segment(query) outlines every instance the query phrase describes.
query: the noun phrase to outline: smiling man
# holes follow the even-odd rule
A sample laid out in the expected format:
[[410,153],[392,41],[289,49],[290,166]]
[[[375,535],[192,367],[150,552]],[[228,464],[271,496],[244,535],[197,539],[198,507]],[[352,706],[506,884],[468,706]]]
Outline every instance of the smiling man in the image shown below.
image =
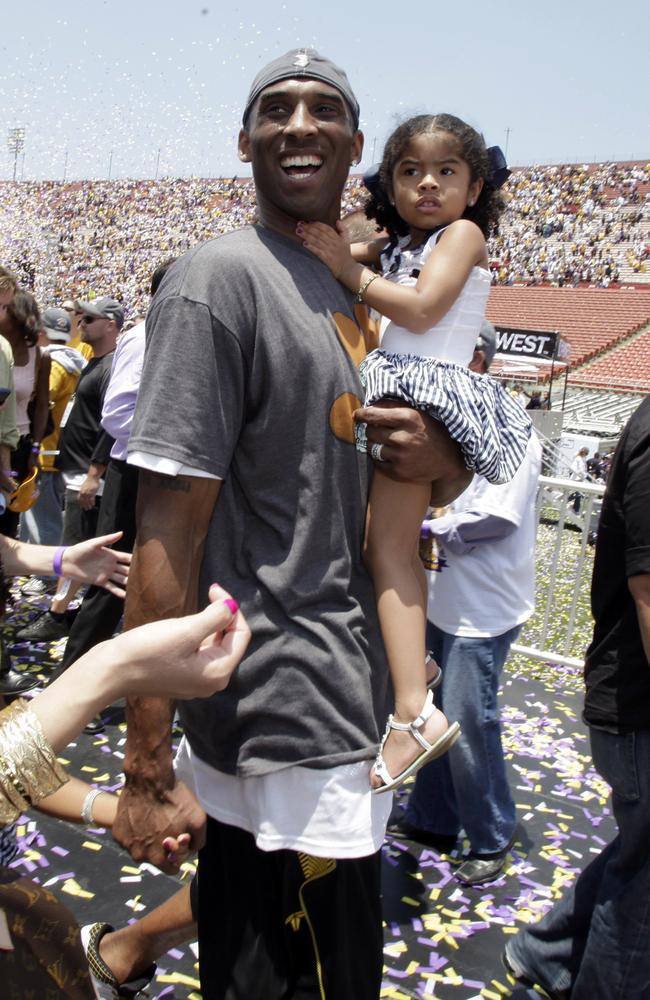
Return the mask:
[[[378,860],[390,801],[370,794],[369,771],[384,714],[387,676],[372,587],[360,558],[371,462],[354,448],[352,412],[360,405],[357,366],[369,345],[366,312],[295,236],[299,220],[337,221],[344,180],[363,149],[356,100],[344,71],[312,50],[294,50],[260,71],[247,99],[239,145],[241,159],[253,165],[260,224],[208,242],[185,255],[169,270],[147,316],[147,352],[128,460],[140,466],[138,535],[127,600],[128,626],[204,605],[209,583],[219,580],[240,602],[253,631],[249,652],[226,690],[210,700],[186,703],[181,710],[187,736],[178,764],[209,817],[199,864],[199,931],[201,986],[205,998],[377,1000],[383,964]],[[129,704],[125,788],[113,834],[139,858],[175,869],[161,846],[164,836],[190,830],[198,847],[204,838],[202,809],[171,768],[171,703],[142,699]],[[461,489],[468,477],[445,432],[410,410],[364,411],[371,441],[381,441],[394,475],[431,481],[442,467]]]

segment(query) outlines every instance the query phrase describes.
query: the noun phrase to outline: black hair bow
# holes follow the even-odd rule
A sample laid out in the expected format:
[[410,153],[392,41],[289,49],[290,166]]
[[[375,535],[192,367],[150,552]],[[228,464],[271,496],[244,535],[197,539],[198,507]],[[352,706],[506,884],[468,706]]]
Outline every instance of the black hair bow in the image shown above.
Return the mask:
[[508,168],[504,154],[499,146],[493,146],[487,148],[490,170],[487,182],[495,191],[501,188],[511,174],[511,170]]

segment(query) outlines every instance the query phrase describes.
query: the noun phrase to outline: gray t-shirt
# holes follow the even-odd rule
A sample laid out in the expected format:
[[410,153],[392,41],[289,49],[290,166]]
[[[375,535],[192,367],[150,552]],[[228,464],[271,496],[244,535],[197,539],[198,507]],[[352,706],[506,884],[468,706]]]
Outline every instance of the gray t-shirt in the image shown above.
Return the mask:
[[269,230],[248,228],[211,241],[186,254],[168,272],[148,314],[145,364],[129,450],[162,456],[224,478],[208,534],[201,576],[200,601],[204,604],[209,584],[218,580],[239,602],[252,628],[252,643],[226,690],[209,699],[183,703],[181,713],[191,745],[200,758],[222,772],[244,776],[259,775],[293,765],[326,768],[373,757],[385,708],[387,671],[371,582],[362,564],[361,555],[370,464],[355,448],[351,414],[362,394],[356,367],[367,345],[352,312],[350,295],[317,259],[297,243]]

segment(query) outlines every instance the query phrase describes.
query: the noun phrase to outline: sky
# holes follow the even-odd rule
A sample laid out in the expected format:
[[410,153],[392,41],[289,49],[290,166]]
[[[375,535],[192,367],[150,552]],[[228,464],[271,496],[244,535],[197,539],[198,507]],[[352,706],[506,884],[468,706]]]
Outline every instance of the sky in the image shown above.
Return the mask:
[[[241,109],[254,74],[266,63],[294,46],[314,46],[346,69],[360,104],[365,147],[361,170],[378,160],[389,132],[407,115],[425,112],[452,112],[481,130],[489,143],[506,147],[510,165],[650,159],[650,110],[647,69],[650,5],[646,0],[494,0],[490,2],[436,0],[427,4],[353,0],[220,2],[203,0],[24,0],[4,8],[0,41],[0,179],[33,180],[111,179],[181,176],[217,177],[247,174],[235,154]],[[6,143],[9,129],[25,128],[24,154],[15,160]]]

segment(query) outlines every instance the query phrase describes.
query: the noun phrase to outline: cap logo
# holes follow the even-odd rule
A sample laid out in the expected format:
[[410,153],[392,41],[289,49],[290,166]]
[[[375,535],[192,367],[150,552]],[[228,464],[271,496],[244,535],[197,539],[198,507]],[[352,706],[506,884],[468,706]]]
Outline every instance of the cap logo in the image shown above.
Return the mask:
[[294,66],[301,68],[307,67],[310,61],[307,52],[303,51],[297,54],[294,60]]

